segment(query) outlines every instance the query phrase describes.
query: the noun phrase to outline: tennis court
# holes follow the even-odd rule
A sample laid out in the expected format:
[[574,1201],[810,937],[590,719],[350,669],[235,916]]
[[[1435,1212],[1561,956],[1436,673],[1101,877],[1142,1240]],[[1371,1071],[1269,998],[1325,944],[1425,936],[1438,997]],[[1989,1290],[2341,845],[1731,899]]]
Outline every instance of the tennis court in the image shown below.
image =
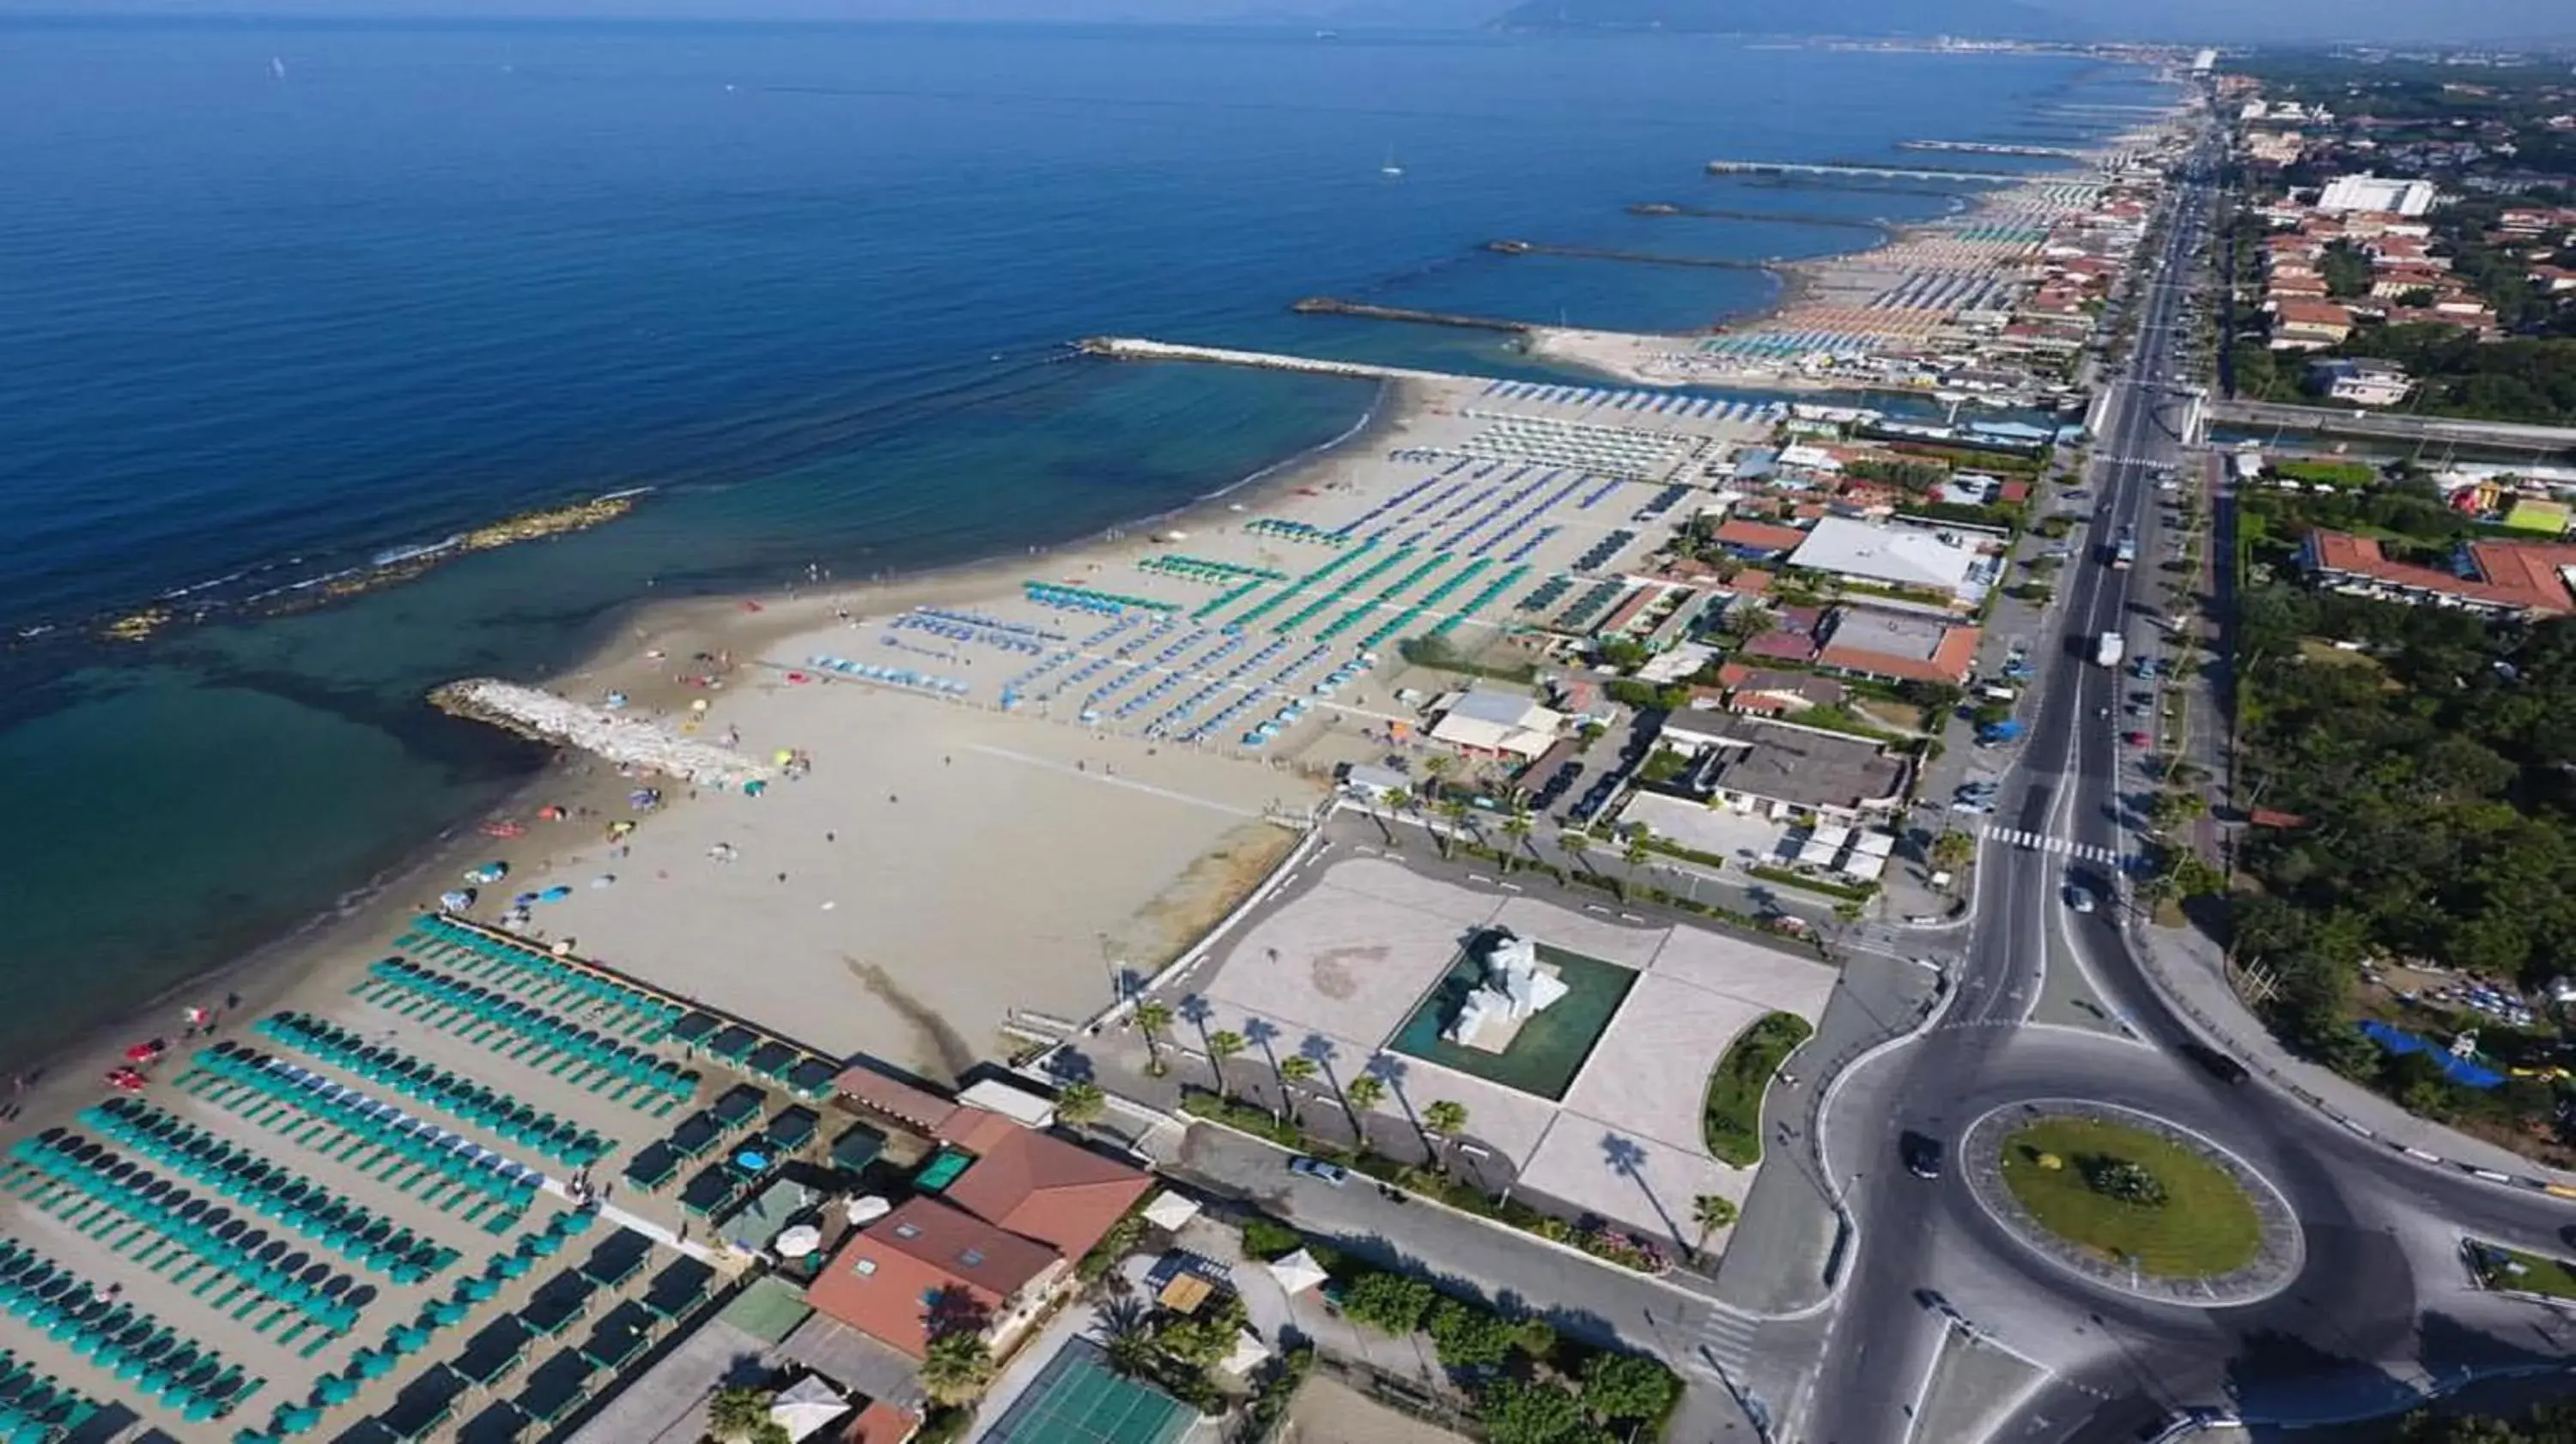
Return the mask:
[[1111,1369],[1101,1348],[1086,1339],[1069,1340],[985,1436],[986,1444],[1174,1444],[1188,1433],[1199,1417],[1194,1409],[1151,1386],[1120,1376]]

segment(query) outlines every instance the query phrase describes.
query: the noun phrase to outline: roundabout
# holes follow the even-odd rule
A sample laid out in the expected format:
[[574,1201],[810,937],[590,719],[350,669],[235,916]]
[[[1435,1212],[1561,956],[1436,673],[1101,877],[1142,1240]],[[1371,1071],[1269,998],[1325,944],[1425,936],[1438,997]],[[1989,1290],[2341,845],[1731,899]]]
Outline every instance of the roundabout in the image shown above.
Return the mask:
[[2302,1231],[2289,1203],[2262,1173],[2206,1136],[2146,1112],[2100,1101],[2049,1098],[1995,1108],[1973,1121],[1960,1144],[1962,1175],[1981,1210],[2023,1247],[2097,1285],[2146,1301],[2213,1307],[2247,1306],[2279,1293],[2298,1277],[2306,1259]]

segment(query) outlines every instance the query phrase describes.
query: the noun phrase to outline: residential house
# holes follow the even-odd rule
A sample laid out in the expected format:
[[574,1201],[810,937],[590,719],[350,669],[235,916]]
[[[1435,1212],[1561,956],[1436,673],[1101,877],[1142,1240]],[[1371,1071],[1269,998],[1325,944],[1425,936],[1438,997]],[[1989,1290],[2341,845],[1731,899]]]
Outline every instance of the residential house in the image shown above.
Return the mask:
[[1808,533],[1798,528],[1732,517],[1720,526],[1712,536],[1714,543],[1733,555],[1749,560],[1769,560],[1786,556],[1805,543]]
[[2466,543],[2455,552],[2451,570],[2390,559],[2376,539],[2320,529],[2309,532],[2301,544],[2299,564],[2317,583],[2339,590],[2386,599],[2455,607],[2497,617],[2523,619],[2576,613],[2576,596],[2571,596],[2567,574],[2576,567],[2576,545],[2487,541]]
[[2312,362],[2308,371],[2309,385],[2329,400],[2356,406],[2389,406],[2403,401],[2411,388],[2411,379],[2402,367],[2388,362],[2363,358],[2339,358]]
[[1843,607],[1835,613],[1815,663],[1821,667],[1880,681],[1964,685],[1973,670],[1982,633],[1976,627],[1952,625],[1938,618],[1871,607]]
[[2285,298],[2273,307],[2274,322],[2270,345],[2274,350],[2317,349],[2339,344],[2349,337],[2353,322],[2348,308],[2331,302]]

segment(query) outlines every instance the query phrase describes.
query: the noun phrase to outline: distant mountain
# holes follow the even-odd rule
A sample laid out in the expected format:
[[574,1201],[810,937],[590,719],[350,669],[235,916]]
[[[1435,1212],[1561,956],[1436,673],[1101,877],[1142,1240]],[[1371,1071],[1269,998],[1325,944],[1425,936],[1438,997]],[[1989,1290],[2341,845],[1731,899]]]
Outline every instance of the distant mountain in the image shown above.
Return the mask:
[[2071,37],[2075,29],[2065,17],[2017,0],[1838,0],[1821,6],[1813,0],[1524,0],[1492,22],[1499,28],[1533,30],[1663,30],[1676,32],[1921,37],[1944,35],[2057,39]]

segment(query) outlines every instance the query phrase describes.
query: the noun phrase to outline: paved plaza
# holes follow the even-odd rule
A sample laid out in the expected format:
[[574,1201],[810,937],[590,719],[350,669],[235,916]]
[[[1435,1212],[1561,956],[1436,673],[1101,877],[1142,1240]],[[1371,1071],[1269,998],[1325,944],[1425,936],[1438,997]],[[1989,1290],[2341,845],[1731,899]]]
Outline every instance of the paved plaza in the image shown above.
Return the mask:
[[[1390,1083],[1386,1112],[1417,1118],[1433,1101],[1454,1101],[1468,1110],[1467,1138],[1511,1163],[1520,1187],[1684,1245],[1697,1240],[1688,1222],[1693,1197],[1712,1192],[1741,1202],[1754,1175],[1711,1158],[1701,1143],[1700,1110],[1709,1075],[1735,1036],[1773,1009],[1817,1018],[1836,979],[1832,969],[1749,939],[1697,928],[1637,926],[1522,896],[1498,897],[1422,876],[1395,862],[1355,857],[1326,867],[1243,930],[1184,983],[1179,1043],[1190,1050],[1221,1029],[1253,1040],[1252,1063],[1298,1054],[1318,1059],[1328,1084],[1371,1072]],[[1386,1049],[1478,932],[1499,927],[1552,947],[1638,971],[1637,980],[1559,1102]]]

